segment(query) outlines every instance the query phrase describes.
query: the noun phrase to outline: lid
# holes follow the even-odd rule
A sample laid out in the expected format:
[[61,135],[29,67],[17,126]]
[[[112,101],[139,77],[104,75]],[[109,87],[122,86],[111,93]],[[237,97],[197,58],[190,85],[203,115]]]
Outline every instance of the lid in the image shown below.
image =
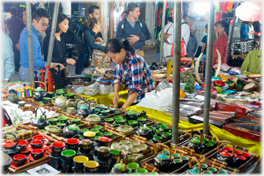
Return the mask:
[[97,134],[96,133],[89,131],[85,132],[83,135],[86,137],[93,137]]
[[75,138],[69,138],[69,140],[68,138],[66,142],[69,144],[78,144],[79,142],[79,140]]
[[37,88],[33,90],[36,91],[43,91],[45,90],[40,87]]
[[79,108],[82,109],[86,109],[88,108],[84,105],[83,105]]
[[73,125],[69,125],[69,128],[74,131],[78,131],[79,129],[80,128],[76,125],[74,123]]
[[169,159],[169,156],[165,154],[159,154],[156,156],[160,159],[164,159],[162,160]]
[[102,136],[103,137],[99,137],[99,140],[103,142],[110,142],[112,140],[110,138]]
[[109,148],[105,146],[100,146],[102,147],[98,147],[97,150],[99,152],[106,153],[110,151],[110,149]]
[[227,152],[221,152],[220,154],[223,156],[227,157],[231,157],[233,155]]
[[138,113],[135,111],[127,111],[127,114],[130,115],[136,115]]
[[9,140],[4,142],[3,141],[2,146],[8,148],[9,147],[13,147],[14,146],[14,142]]
[[59,116],[58,119],[63,120],[68,120],[68,117],[64,116]]
[[192,137],[191,142],[195,143],[199,143],[199,140],[195,138],[193,138]]

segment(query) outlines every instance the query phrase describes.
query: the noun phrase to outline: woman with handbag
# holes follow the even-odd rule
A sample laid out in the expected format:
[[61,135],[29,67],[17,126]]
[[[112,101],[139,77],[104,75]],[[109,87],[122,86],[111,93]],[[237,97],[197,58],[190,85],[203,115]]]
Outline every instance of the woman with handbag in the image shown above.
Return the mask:
[[[58,17],[57,21],[57,25],[55,33],[54,45],[53,50],[51,63],[52,62],[60,63],[66,66],[67,64],[74,65],[75,65],[76,61],[74,59],[70,58],[65,58],[66,50],[66,43],[81,45],[81,41],[78,37],[73,31],[69,29],[69,20],[66,15],[62,14],[59,14]],[[44,60],[47,61],[48,54],[48,50],[50,37],[50,32],[45,38],[43,44],[44,56]],[[65,72],[62,72],[61,77],[61,78],[66,79],[66,78],[69,73],[68,67],[66,67]],[[55,72],[57,72],[53,69],[51,69],[53,79],[54,77],[55,79]]]
[[121,109],[125,110],[128,106],[137,104],[145,97],[145,93],[149,92],[155,89],[154,82],[151,75],[151,72],[145,60],[140,56],[135,54],[135,50],[133,46],[130,45],[128,40],[124,40],[121,43],[120,39],[112,39],[107,42],[105,52],[112,61],[116,63],[116,67],[114,73],[114,79],[112,83],[114,87],[114,94],[113,103],[116,108],[118,105],[119,96],[118,94],[123,78],[125,81],[125,86],[128,91],[128,97]]
[[85,64],[87,68],[89,65],[90,67],[91,62],[90,58],[92,57],[93,50],[96,49],[100,51],[104,51],[105,50],[105,46],[103,46],[97,43],[98,42],[103,42],[102,38],[101,29],[101,25],[99,21],[95,18],[89,18],[85,23],[86,31],[85,29],[82,35],[83,44],[83,48],[82,52],[79,57],[76,66],[76,74],[81,74]]

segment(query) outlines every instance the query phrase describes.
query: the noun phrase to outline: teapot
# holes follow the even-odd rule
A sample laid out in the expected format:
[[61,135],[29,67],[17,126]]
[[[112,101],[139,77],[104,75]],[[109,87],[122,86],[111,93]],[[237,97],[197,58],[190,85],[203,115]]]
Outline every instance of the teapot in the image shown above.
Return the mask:
[[[111,174],[127,173],[129,173],[129,171],[127,167],[128,161],[128,157],[127,153],[123,150],[122,149],[119,153],[117,160],[117,162],[113,167],[110,173]],[[123,154],[125,158],[125,162],[123,163],[121,159],[121,153],[123,153]],[[121,160],[121,163],[120,161]]]
[[75,108],[78,109],[83,105],[86,104],[90,104],[88,102],[83,99],[77,99],[75,102]]
[[196,151],[195,152],[195,153],[199,153],[204,149],[204,145],[202,145],[206,142],[202,140],[202,132],[201,134],[200,130],[196,129],[193,129],[198,132],[200,135],[200,139],[196,138],[197,137],[192,138],[193,136],[193,131],[194,130],[192,129],[190,137],[190,141],[189,142],[188,147]]
[[[35,119],[32,123],[32,125],[38,127],[40,129],[44,129],[44,127],[48,125],[48,122],[46,120],[46,111],[43,112],[41,109],[41,108],[37,108],[35,114]],[[40,110],[42,114],[40,115],[42,116],[37,117],[37,111],[38,109]]]
[[[90,114],[91,114],[90,104],[86,101],[82,99],[80,99],[76,102],[75,106],[76,110],[77,108],[78,110],[77,109],[77,114],[84,116],[82,117],[86,117]],[[78,102],[80,101],[82,101],[87,104],[88,104],[88,107],[83,104],[80,108],[78,109]]]
[[131,120],[137,120],[138,117],[145,117],[146,116],[146,112],[144,110],[140,113],[137,112],[133,110],[129,111],[128,110],[125,114],[125,118],[128,120],[126,121]]
[[16,103],[17,104],[19,100],[19,97],[14,93],[9,93],[9,96],[8,94],[7,100],[8,100],[13,103]]
[[67,138],[71,138],[79,134],[80,134],[80,128],[75,124],[70,124],[73,122],[68,121],[64,127],[63,130],[63,137]]
[[2,133],[2,135],[7,134],[13,135],[15,137],[16,141],[15,143],[11,140],[7,140],[2,143],[3,151],[5,153],[12,157],[13,156],[21,152],[23,148],[22,146],[17,145],[18,141],[18,139],[16,135],[12,133],[8,132],[4,132],[6,133]]
[[[154,147],[154,151],[156,156],[155,155],[154,162],[154,166],[159,169],[159,170],[165,172],[163,171],[168,171],[170,168],[169,167],[171,163],[171,151],[169,147],[161,143],[156,143]],[[169,156],[165,154],[161,153],[158,154],[158,148],[156,147],[161,146],[162,146],[166,148],[169,152]]]
[[[189,174],[201,174],[202,171],[202,167],[200,161],[195,157],[191,157],[189,160],[189,171],[188,169]],[[198,165],[198,167],[192,168],[192,160],[196,161]]]
[[[62,94],[61,96],[56,97],[58,98],[53,97],[51,100],[54,105],[59,108],[64,109],[66,108],[66,105],[69,100],[68,101],[66,96],[65,98]],[[54,104],[53,99],[55,99],[55,103]]]
[[146,125],[142,125],[144,126],[138,127],[138,129],[136,133],[140,136],[147,138],[148,140],[153,138],[153,134],[151,129],[149,129]]
[[34,85],[36,85],[33,83],[40,83],[44,85],[45,89],[43,89],[40,87],[37,88],[33,90],[33,97],[34,101],[42,101],[45,93],[47,89],[46,86],[47,85],[43,82],[39,81],[35,81],[31,84]]

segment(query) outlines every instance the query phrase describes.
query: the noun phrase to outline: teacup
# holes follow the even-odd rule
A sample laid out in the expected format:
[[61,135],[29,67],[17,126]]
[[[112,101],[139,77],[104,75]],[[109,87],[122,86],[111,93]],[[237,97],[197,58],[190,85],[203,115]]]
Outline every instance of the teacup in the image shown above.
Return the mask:
[[64,116],[59,116],[59,118],[58,116],[59,122],[64,123],[66,123],[68,119],[68,117]]
[[99,163],[95,161],[87,161],[83,163],[84,167],[84,172],[87,173],[97,173],[99,165]]
[[18,167],[24,165],[25,164],[27,160],[27,156],[23,154],[18,154],[13,157],[13,161],[16,167],[17,166]]
[[73,107],[67,107],[66,110],[66,112],[71,114],[76,113],[76,109]]
[[74,93],[70,93],[66,94],[67,98],[68,99],[74,99]]
[[44,150],[42,149],[35,149],[31,151],[31,156],[35,159],[33,160],[37,160],[43,157],[44,153]]
[[78,169],[83,170],[84,164],[83,166],[84,162],[85,162],[89,160],[88,157],[84,156],[75,156],[73,159],[75,168]]
[[24,107],[26,102],[24,101],[20,101],[18,102],[19,106],[20,107]]
[[46,104],[52,103],[51,102],[51,98],[48,97],[44,97],[43,99],[43,103]]

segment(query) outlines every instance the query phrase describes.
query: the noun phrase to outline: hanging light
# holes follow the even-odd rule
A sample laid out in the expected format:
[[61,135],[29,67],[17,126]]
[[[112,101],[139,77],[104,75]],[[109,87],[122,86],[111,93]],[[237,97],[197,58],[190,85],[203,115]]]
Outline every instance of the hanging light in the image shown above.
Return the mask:
[[194,10],[197,15],[205,15],[208,11],[209,13],[210,6],[210,2],[195,2],[194,5]]

